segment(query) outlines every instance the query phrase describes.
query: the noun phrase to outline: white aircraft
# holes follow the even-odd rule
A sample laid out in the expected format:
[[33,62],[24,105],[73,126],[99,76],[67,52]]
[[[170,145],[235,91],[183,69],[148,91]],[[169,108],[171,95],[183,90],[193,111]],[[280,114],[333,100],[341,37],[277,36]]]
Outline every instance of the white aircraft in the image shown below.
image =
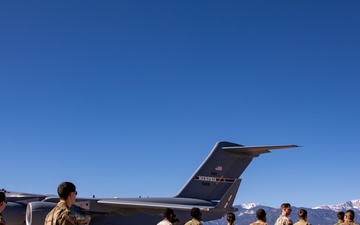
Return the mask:
[[[128,225],[151,224],[156,224],[163,219],[162,214],[165,208],[170,208],[174,210],[177,217],[183,224],[192,218],[189,213],[193,207],[201,208],[203,221],[207,221],[219,219],[228,213],[238,211],[232,206],[241,181],[240,177],[253,158],[276,149],[300,147],[296,145],[260,146],[243,146],[238,144],[227,142],[218,142],[205,160],[190,178],[175,197],[150,198],[78,198],[75,203],[71,208],[77,219],[80,225],[107,225],[124,224]],[[50,195],[29,194],[2,190],[6,192],[8,204],[2,214],[8,225],[43,225],[47,213],[56,205],[59,200],[58,196]]]

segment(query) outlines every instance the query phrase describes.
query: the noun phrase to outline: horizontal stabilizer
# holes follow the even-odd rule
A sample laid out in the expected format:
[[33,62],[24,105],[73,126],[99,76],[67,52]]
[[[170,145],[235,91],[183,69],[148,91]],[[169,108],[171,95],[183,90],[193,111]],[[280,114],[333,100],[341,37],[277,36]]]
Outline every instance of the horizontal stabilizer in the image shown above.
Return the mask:
[[288,148],[301,147],[297,145],[277,145],[275,146],[230,146],[222,147],[222,148],[224,151],[226,153],[242,157],[256,157],[260,155],[260,154],[269,153],[271,152],[268,150],[272,150]]

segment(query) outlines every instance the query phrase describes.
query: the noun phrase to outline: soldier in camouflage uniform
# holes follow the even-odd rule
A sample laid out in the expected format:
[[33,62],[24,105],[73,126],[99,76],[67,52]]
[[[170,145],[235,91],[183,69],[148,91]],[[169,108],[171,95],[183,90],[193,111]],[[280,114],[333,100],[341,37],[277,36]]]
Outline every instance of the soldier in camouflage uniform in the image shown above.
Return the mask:
[[341,211],[337,213],[338,222],[335,224],[333,225],[339,225],[343,223],[344,223],[344,217],[345,213],[342,211]]
[[288,217],[291,213],[292,209],[291,210],[291,205],[288,203],[283,203],[281,206],[282,213],[277,220],[276,219],[275,225],[291,225],[293,224],[290,218]]
[[192,220],[188,221],[185,225],[202,225],[201,221],[202,217],[202,213],[201,213],[199,208],[194,207],[194,208],[191,209],[190,214],[193,217]]
[[311,225],[311,224],[307,222],[307,214],[308,214],[307,210],[303,209],[301,209],[298,211],[299,221],[293,224],[296,225]]
[[58,187],[57,191],[60,198],[60,200],[56,206],[47,214],[44,225],[78,225],[77,221],[73,213],[71,212],[70,207],[72,205],[76,202],[75,201],[77,193],[75,185],[70,182],[62,182]]
[[266,220],[266,213],[264,209],[260,208],[256,211],[256,213],[257,221],[254,222],[249,225],[267,225]]
[[352,210],[347,210],[345,213],[344,220],[345,222],[340,225],[360,225],[354,221],[355,215],[354,211]]
[[5,192],[0,192],[0,225],[6,225],[6,222],[1,213],[5,208],[7,203],[6,198]]

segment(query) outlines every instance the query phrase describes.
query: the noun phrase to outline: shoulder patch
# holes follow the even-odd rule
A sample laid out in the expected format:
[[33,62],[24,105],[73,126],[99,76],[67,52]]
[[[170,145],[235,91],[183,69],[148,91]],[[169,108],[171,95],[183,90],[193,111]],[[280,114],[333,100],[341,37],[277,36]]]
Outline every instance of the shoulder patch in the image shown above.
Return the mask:
[[76,219],[72,216],[68,215],[66,219],[66,221],[73,225],[77,224],[76,223]]

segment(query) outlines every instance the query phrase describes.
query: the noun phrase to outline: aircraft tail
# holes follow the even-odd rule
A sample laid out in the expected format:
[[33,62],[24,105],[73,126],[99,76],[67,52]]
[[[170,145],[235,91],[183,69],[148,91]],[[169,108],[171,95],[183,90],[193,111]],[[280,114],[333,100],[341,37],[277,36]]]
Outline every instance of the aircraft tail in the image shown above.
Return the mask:
[[[299,147],[295,145],[265,146],[250,146],[250,147],[228,142],[218,142],[205,160],[196,171],[176,196],[176,197],[189,198],[193,198],[211,201],[220,201],[217,207],[231,207],[234,200],[241,181],[239,178],[254,157],[257,157],[261,154],[270,152],[269,150],[285,148]],[[231,198],[228,201],[225,197]]]

